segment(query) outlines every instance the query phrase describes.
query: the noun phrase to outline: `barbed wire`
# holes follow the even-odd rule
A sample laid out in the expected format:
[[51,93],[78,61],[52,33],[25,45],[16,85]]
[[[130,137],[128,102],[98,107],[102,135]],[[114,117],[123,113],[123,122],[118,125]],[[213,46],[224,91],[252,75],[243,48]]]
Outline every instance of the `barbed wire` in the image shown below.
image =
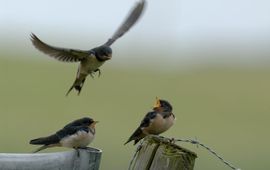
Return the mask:
[[231,169],[236,170],[241,170],[241,169],[234,167],[231,163],[227,161],[218,154],[212,149],[204,144],[200,142],[196,139],[172,139],[173,141],[184,142],[190,143],[198,146],[199,145],[207,150],[214,155],[225,164],[231,168]]
[[[206,145],[200,142],[196,139],[179,139],[171,138],[173,139],[168,139],[169,141],[173,143],[176,142],[183,142],[190,143],[195,145],[200,146],[204,148],[214,155],[215,156],[226,165],[230,167],[231,169],[236,170],[242,170],[239,168],[237,168],[223,158],[215,151]],[[128,170],[131,170],[131,167],[138,153],[142,147],[142,143],[141,141],[137,148],[129,164],[129,166]],[[163,138],[165,137],[160,136]]]

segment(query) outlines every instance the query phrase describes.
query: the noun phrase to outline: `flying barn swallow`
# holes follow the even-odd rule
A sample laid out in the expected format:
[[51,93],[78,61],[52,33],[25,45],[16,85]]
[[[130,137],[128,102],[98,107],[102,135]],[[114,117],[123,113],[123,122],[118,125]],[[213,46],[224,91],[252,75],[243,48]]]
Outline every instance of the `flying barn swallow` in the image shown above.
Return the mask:
[[65,147],[77,149],[78,148],[83,148],[90,144],[93,140],[95,136],[95,124],[99,122],[98,121],[94,121],[93,119],[86,117],[74,121],[68,124],[63,128],[50,136],[34,139],[30,141],[30,144],[37,145],[43,145],[33,152],[35,153],[47,148],[59,146],[60,147]]
[[173,109],[171,105],[168,101],[164,100],[161,100],[157,98],[155,104],[153,108],[153,111],[148,112],[145,116],[141,122],[140,126],[138,127],[130,137],[125,144],[126,144],[134,140],[134,145],[146,136],[149,135],[158,135],[166,131],[173,125],[175,118],[174,114],[172,113],[172,109]]
[[63,48],[52,46],[45,43],[38,38],[35,34],[31,33],[31,40],[33,44],[37,49],[46,54],[60,61],[65,62],[80,62],[77,73],[75,81],[66,94],[67,96],[74,87],[78,92],[78,96],[84,84],[86,77],[90,74],[93,78],[94,72],[99,72],[99,77],[101,73],[99,67],[102,65],[108,60],[112,59],[112,50],[110,46],[119,38],[125,34],[136,22],[140,17],[143,11],[145,4],[145,0],[140,0],[131,11],[128,16],[122,24],[113,35],[112,37],[107,40],[107,42],[102,45],[97,47],[90,50],[82,50]]

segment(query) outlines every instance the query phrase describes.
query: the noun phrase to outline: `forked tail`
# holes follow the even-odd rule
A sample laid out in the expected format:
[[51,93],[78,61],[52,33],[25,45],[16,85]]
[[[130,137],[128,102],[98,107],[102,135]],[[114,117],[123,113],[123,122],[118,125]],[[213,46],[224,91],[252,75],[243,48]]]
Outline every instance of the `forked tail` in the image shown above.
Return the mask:
[[48,145],[44,145],[40,147],[33,151],[33,153],[36,153],[49,147]]
[[38,152],[47,148],[55,146],[60,146],[59,139],[59,137],[55,134],[45,137],[43,137],[31,140],[29,143],[35,145],[42,145],[42,146],[38,148],[34,151],[32,152],[34,153]]
[[139,142],[139,141],[145,137],[145,133],[144,135],[143,133],[140,127],[135,130],[135,131],[130,137],[125,144],[124,142],[124,146],[125,145],[133,140],[134,140],[134,145]]
[[67,97],[68,95],[72,90],[74,88],[76,88],[74,89],[78,91],[78,95],[79,95],[84,84],[86,78],[80,79],[81,78],[76,78],[73,84],[70,88],[66,94]]

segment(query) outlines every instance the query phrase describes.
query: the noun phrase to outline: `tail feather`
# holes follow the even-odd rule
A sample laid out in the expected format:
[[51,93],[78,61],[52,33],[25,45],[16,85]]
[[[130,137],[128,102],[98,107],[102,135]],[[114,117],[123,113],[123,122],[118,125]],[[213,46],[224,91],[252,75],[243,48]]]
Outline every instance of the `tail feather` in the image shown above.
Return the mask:
[[42,150],[52,147],[61,146],[61,144],[59,143],[55,143],[57,144],[44,145],[40,147],[33,151],[33,153],[36,153]]
[[66,94],[67,97],[68,95],[72,90],[74,87],[74,83],[70,88]]
[[55,134],[52,135],[47,137],[43,137],[31,140],[29,143],[35,145],[50,145],[59,143],[60,140],[59,137]]
[[44,137],[31,140],[29,143],[35,145],[44,145],[38,148],[34,151],[32,152],[34,153],[38,152],[47,148],[56,146],[60,146],[59,140],[60,141],[59,137],[55,134],[52,135],[47,137]]
[[48,148],[50,146],[48,145],[44,145],[40,147],[33,151],[33,153],[36,153],[40,151]]
[[135,130],[135,131],[130,137],[127,141],[127,142],[123,144],[125,145],[133,140],[134,140],[134,145],[137,143],[146,136],[142,131],[140,127]]
[[72,90],[74,88],[78,91],[78,95],[79,95],[84,84],[86,78],[80,79],[76,78],[73,84],[70,88],[66,94],[67,97],[68,95]]

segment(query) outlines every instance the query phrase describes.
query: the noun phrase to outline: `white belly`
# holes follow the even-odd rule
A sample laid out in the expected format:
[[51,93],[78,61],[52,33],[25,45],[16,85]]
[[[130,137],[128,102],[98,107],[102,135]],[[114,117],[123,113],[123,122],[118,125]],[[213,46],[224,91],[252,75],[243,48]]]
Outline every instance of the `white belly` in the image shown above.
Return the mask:
[[152,122],[151,122],[149,126],[143,129],[142,128],[143,132],[143,133],[148,134],[153,134],[158,135],[168,130],[173,124],[175,119],[172,115],[164,119],[160,114],[157,114],[157,115]]
[[86,133],[88,132],[82,131],[78,131],[77,133],[66,137],[61,140],[60,143],[62,146],[70,148],[82,147],[86,147],[88,145],[93,141],[94,137],[94,135],[90,132]]
[[103,62],[97,60],[96,57],[90,57],[92,56],[88,57],[85,61],[81,62],[80,66],[79,67],[79,71],[81,74],[85,74],[87,75],[92,73],[96,70],[102,65],[104,64],[104,60]]

